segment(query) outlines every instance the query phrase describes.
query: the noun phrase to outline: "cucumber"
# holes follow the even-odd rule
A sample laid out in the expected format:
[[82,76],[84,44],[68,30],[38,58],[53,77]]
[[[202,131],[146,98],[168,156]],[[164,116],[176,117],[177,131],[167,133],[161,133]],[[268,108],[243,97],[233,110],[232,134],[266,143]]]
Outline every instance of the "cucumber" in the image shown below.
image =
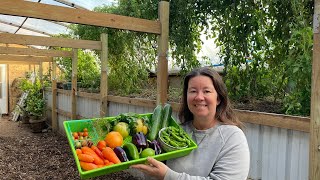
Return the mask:
[[162,127],[163,128],[168,127],[170,118],[171,118],[172,113],[172,109],[171,105],[166,103],[164,106],[163,111]]
[[156,105],[158,106],[154,109],[151,120],[151,125],[149,131],[147,135],[147,139],[151,141],[155,140],[157,137],[157,136],[162,124],[162,105],[160,104],[161,105]]

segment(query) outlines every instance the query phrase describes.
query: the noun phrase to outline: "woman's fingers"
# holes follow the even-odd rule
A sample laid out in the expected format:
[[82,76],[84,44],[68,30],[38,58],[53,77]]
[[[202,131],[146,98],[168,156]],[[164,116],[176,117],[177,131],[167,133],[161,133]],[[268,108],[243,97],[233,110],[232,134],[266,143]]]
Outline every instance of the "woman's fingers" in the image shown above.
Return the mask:
[[139,164],[130,166],[130,168],[135,168],[141,170],[143,172],[148,174],[152,176],[158,177],[159,179],[163,179],[165,175],[167,170],[167,166],[161,162],[156,160],[156,159],[149,157],[147,159],[148,165],[146,164]]
[[148,157],[147,160],[149,163],[150,164],[156,167],[157,168],[158,168],[164,163],[162,163],[159,161],[158,161],[151,157]]
[[141,164],[137,164],[135,165],[131,165],[130,168],[141,169],[139,170],[148,171],[152,171],[152,168],[154,168],[148,165]]

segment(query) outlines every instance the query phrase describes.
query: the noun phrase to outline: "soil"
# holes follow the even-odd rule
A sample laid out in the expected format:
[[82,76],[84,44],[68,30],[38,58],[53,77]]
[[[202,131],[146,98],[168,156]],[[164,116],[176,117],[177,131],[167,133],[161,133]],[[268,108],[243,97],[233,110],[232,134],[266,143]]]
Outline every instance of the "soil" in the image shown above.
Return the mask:
[[[73,156],[66,137],[63,135],[57,134],[49,131],[41,133],[32,133],[29,124],[23,124],[20,122],[16,122],[9,120],[11,117],[5,116],[0,119],[0,179],[11,180],[15,180],[19,179],[30,180],[46,179],[55,180],[65,179],[76,180],[80,178]],[[122,171],[106,175],[91,179],[98,180],[106,179],[121,180],[138,180],[139,178],[126,171]]]

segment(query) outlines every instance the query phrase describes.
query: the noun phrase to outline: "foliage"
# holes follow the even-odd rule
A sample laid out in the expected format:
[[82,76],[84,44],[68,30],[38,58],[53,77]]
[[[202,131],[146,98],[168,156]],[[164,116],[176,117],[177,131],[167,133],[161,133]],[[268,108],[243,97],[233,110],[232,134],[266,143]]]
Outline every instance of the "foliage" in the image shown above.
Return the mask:
[[[79,50],[78,53],[77,77],[77,81],[81,82],[79,87],[88,88],[92,88],[94,89],[99,87],[100,85],[100,69],[99,62],[97,62],[97,59],[93,53],[88,51],[83,50]],[[71,81],[72,79],[72,62],[71,58],[58,58],[57,63],[59,67],[63,72],[62,77],[67,81]]]
[[42,87],[40,81],[37,77],[34,83],[27,79],[23,79],[19,85],[20,89],[25,92],[28,92],[28,95],[26,99],[25,110],[30,116],[34,116],[39,117],[43,116],[45,112],[45,109],[46,105],[44,97],[43,98]]
[[[126,94],[138,92],[140,88],[144,86],[150,70],[155,70],[156,65],[157,45],[156,36],[150,34],[105,28],[99,28],[90,26],[78,25],[73,27],[72,27],[74,35],[81,37],[81,39],[99,40],[100,34],[104,33],[108,34],[108,40],[109,54],[108,58],[110,71],[109,78],[109,86],[110,90],[115,90],[122,91]],[[187,22],[181,22],[180,19],[181,15],[185,13],[184,10],[193,11],[186,9],[177,11],[178,14],[170,13],[170,18],[177,22],[170,23],[170,30],[173,34],[170,39],[170,45],[173,50],[170,54],[182,68],[185,71],[199,65],[199,63],[196,59],[195,54],[200,48],[199,43],[200,27],[197,26],[197,22],[193,22],[192,19],[188,19]],[[135,0],[131,1],[126,1],[120,0],[118,6],[104,7],[96,8],[95,11],[104,12],[153,20],[158,19],[158,0],[144,1]],[[192,24],[192,31],[185,31],[185,29],[189,29],[190,24]],[[181,5],[171,2],[171,6],[179,6]],[[180,1],[178,2],[182,3],[185,1]],[[175,35],[176,32],[180,35]]]
[[[275,100],[279,99],[283,101],[285,114],[292,114],[309,115],[310,111],[311,68],[312,32],[311,28],[313,9],[313,1],[296,0],[290,1],[264,0],[248,0],[246,1],[216,1],[214,11],[210,7],[208,12],[213,18],[209,21],[217,39],[217,43],[222,47],[221,52],[221,56],[224,60],[226,75],[226,81],[230,94],[233,99],[242,99],[259,98],[273,95]],[[248,58],[253,61],[248,63]]]
[[[201,32],[205,34],[207,38],[215,38],[217,44],[221,50],[220,55],[225,65],[225,79],[232,100],[240,100],[273,96],[275,101],[279,100],[283,101],[283,112],[289,114],[309,115],[310,111],[311,69],[312,29],[313,0],[294,0],[290,1],[268,0],[209,1],[193,0],[176,0],[170,2],[169,44],[170,48],[169,54],[176,64],[185,72],[200,65],[195,55],[200,50],[202,43],[200,39]],[[73,35],[82,39],[98,40],[102,32],[108,33],[109,61],[110,72],[109,77],[110,89],[117,89],[126,93],[136,92],[146,79],[148,72],[156,63],[156,36],[142,33],[80,25],[72,27]],[[118,6],[113,6],[96,8],[95,11],[104,12],[153,20],[158,19],[158,0],[152,0],[148,1],[136,0],[129,1],[119,0]]]

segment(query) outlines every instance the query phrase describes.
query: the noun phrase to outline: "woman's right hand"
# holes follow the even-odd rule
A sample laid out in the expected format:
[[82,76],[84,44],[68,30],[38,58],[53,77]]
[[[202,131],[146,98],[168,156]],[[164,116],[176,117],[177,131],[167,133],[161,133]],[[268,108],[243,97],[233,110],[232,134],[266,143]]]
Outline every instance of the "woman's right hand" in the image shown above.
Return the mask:
[[139,164],[130,166],[130,168],[134,168],[139,170],[149,175],[157,178],[163,180],[165,176],[168,169],[168,167],[163,163],[151,157],[148,157],[147,160],[148,164]]

